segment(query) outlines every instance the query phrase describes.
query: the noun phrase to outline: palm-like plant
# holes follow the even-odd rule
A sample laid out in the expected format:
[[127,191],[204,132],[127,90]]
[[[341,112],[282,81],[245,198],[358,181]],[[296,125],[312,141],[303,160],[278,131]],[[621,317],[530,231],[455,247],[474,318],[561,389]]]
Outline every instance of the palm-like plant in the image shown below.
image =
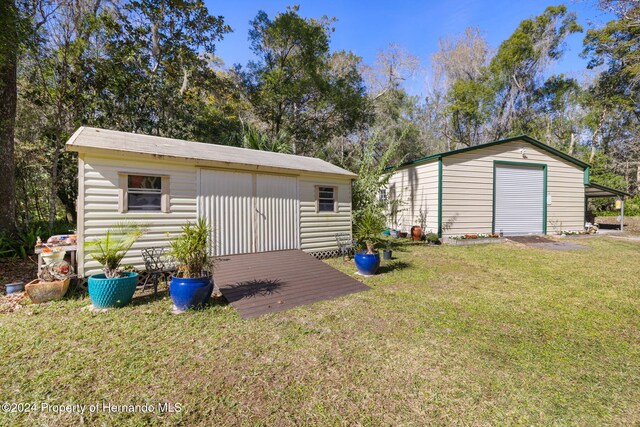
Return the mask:
[[287,133],[283,131],[279,131],[276,135],[272,137],[267,134],[260,131],[254,127],[249,127],[243,132],[242,140],[244,148],[282,153],[291,153],[291,147],[290,138]]
[[106,232],[106,235],[93,241],[86,242],[85,245],[91,257],[102,265],[106,278],[116,278],[121,276],[120,267],[121,262],[136,241],[146,232],[146,228],[138,224],[124,222],[116,224]]
[[374,247],[380,241],[379,237],[385,227],[385,219],[381,212],[372,209],[368,209],[363,212],[356,225],[355,235],[357,239],[365,243],[368,254],[373,254]]
[[214,257],[209,256],[209,244],[211,232],[211,228],[204,218],[200,218],[194,223],[189,222],[182,227],[182,234],[178,238],[171,242],[171,253],[179,265],[179,268],[184,278],[191,278],[202,277],[205,267],[213,268],[215,261]]

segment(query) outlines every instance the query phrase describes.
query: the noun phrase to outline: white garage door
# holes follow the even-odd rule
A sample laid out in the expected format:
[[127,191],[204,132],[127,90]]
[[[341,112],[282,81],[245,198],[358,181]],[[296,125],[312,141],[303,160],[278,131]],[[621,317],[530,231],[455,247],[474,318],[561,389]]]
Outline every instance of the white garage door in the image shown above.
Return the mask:
[[496,165],[495,176],[495,213],[495,224],[494,229],[496,233],[502,232],[507,235],[543,234],[544,216],[544,167],[504,165]]
[[216,243],[213,254],[220,256],[255,252],[298,248],[299,240],[297,182],[296,178],[268,175],[202,169],[200,172],[198,206],[199,215],[206,218],[213,227],[213,237]]

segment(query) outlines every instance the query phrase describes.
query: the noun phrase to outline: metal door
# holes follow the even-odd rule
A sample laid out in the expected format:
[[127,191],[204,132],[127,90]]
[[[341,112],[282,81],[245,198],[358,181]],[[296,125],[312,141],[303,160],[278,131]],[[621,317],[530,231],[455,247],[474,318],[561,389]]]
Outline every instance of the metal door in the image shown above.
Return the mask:
[[502,232],[507,235],[543,234],[544,226],[544,205],[545,201],[544,190],[544,167],[535,166],[505,165],[496,164],[495,169],[494,233]]

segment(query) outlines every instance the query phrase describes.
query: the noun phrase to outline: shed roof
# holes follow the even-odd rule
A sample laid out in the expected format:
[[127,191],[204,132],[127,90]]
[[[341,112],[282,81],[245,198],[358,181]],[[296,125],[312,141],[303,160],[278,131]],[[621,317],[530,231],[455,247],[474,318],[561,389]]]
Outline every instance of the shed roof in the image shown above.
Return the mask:
[[590,183],[585,185],[585,195],[587,198],[608,197],[618,197],[631,196],[628,192],[611,188],[606,186],[590,182]]
[[395,168],[399,168],[419,164],[449,156],[492,146],[515,141],[524,141],[574,164],[585,169],[590,167],[590,165],[578,159],[539,141],[526,135],[520,135],[512,137],[464,148],[453,150],[424,157],[395,166]]
[[249,149],[214,144],[202,143],[162,137],[87,127],[80,127],[66,143],[67,150],[79,152],[95,149],[102,151],[137,153],[179,159],[207,161],[229,165],[247,165],[295,171],[356,177],[354,173],[317,158]]

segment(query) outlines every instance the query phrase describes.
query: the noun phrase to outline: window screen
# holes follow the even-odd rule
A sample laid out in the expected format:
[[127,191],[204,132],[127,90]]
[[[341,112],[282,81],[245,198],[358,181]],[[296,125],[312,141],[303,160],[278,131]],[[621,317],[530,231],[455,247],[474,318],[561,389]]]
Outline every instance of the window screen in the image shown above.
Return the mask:
[[333,212],[335,209],[335,189],[332,187],[318,187],[318,212]]
[[162,180],[160,176],[128,175],[127,201],[129,211],[161,211],[162,189]]

